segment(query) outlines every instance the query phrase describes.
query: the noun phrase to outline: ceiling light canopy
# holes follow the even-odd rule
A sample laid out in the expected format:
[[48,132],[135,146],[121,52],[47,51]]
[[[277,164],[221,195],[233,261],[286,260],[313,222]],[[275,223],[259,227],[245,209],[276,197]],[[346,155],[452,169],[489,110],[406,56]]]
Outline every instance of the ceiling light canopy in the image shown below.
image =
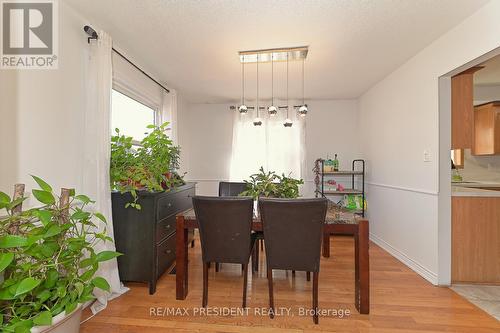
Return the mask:
[[281,61],[283,62],[288,60],[291,61],[301,60],[306,58],[308,53],[308,46],[301,46],[299,47],[283,48],[263,49],[259,50],[241,51],[239,53],[241,63],[254,63],[258,62],[265,63],[263,62]]

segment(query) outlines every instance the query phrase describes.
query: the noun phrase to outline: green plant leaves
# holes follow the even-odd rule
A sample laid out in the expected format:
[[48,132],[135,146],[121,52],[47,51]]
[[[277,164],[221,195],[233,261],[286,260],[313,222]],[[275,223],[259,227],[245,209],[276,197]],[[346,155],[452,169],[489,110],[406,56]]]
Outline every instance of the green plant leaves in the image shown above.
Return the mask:
[[0,272],[4,271],[7,266],[13,261],[14,257],[14,253],[0,253]]
[[36,199],[40,202],[47,205],[51,205],[55,203],[55,199],[52,193],[44,190],[41,190],[33,189],[32,192]]
[[45,182],[45,181],[38,177],[33,175],[30,176],[35,180],[42,190],[46,191],[47,192],[51,192],[53,191],[51,186]]
[[97,212],[93,214],[95,215],[94,216],[101,220],[102,222],[107,223],[106,219],[103,214],[102,214],[98,212]]
[[41,282],[41,281],[32,277],[27,277],[20,282],[16,289],[15,293],[15,297],[26,293],[32,290],[38,286]]
[[28,242],[27,238],[21,236],[15,235],[7,235],[0,237],[0,248],[11,248],[27,246]]
[[6,208],[10,204],[11,200],[9,196],[3,192],[0,191],[0,209]]
[[96,255],[96,258],[97,262],[101,262],[105,261],[110,260],[117,257],[122,255],[122,254],[117,252],[111,251],[102,251]]
[[103,278],[101,277],[97,277],[93,279],[91,283],[96,287],[105,291],[111,292],[110,291],[110,287],[109,283]]
[[85,204],[93,203],[96,201],[92,201],[88,196],[84,195],[76,195],[74,198],[74,199],[79,201]]
[[54,224],[50,226],[43,236],[43,238],[47,238],[52,237],[59,234],[62,230],[58,225]]
[[71,219],[76,220],[85,220],[89,219],[90,215],[90,213],[79,210],[77,211],[71,215]]
[[[64,311],[71,312],[77,308],[79,303],[93,299],[92,292],[97,288],[110,291],[109,283],[102,278],[94,278],[100,262],[115,258],[121,254],[111,251],[103,251],[97,255],[94,249],[98,243],[113,240],[103,231],[98,229],[95,225],[106,221],[104,215],[85,210],[85,205],[93,202],[88,196],[75,194],[74,190],[70,190],[70,204],[66,207],[68,214],[58,204],[58,198],[53,192],[52,187],[41,178],[33,176],[34,181],[41,187],[33,190],[33,196],[41,203],[40,207],[29,209],[17,214],[0,215],[0,277],[0,331],[6,331],[11,333],[28,332],[33,325],[50,325],[54,316]],[[25,198],[12,200],[6,193],[0,192],[0,208],[6,208],[9,213],[13,207],[20,204]]]
[[54,287],[59,277],[59,273],[54,269],[50,269],[46,274],[46,279],[44,283],[45,288],[47,288],[49,289]]
[[73,302],[68,304],[65,306],[65,313],[68,314],[69,314],[74,311],[77,307],[78,303],[77,302]]
[[50,311],[42,311],[44,312],[40,312],[37,316],[33,318],[33,323],[38,326],[47,326],[52,324],[52,315]]
[[34,216],[35,216],[41,221],[44,226],[46,226],[51,222],[53,215],[54,214],[50,211],[46,210],[37,210],[34,212]]

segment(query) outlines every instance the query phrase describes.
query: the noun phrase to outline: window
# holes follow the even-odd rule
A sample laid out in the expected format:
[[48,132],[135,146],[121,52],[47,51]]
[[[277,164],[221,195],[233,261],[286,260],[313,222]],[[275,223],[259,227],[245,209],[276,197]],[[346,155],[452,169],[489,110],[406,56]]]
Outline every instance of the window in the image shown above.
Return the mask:
[[119,128],[122,134],[133,137],[134,141],[139,142],[143,139],[147,130],[146,127],[151,124],[156,124],[156,111],[149,107],[113,89],[112,92],[112,111],[111,128],[113,135],[115,128]]
[[248,179],[251,174],[257,173],[260,167],[264,167],[265,171],[274,171],[280,174],[290,175],[295,178],[303,178],[304,140],[304,119],[301,119],[293,112],[289,115],[293,122],[292,128],[282,126],[286,116],[282,111],[272,118],[265,114],[260,114],[263,121],[262,126],[254,126],[252,120],[255,112],[251,112],[247,115],[241,115],[236,111],[234,115],[232,155],[230,173],[230,180],[237,181]]

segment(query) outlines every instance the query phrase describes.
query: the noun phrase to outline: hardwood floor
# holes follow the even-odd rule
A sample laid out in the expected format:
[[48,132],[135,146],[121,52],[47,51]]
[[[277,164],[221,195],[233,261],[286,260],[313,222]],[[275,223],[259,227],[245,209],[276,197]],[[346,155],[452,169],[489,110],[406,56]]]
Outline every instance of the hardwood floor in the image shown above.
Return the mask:
[[[331,238],[331,258],[322,258],[319,280],[319,309],[350,310],[351,315],[342,317],[320,316],[319,325],[314,325],[310,316],[299,316],[299,307],[310,309],[312,301],[312,282],[307,282],[305,272],[297,272],[293,278],[291,272],[275,271],[275,307],[288,307],[295,316],[277,316],[272,320],[266,315],[255,315],[256,309],[268,309],[268,289],[263,264],[266,258],[260,256],[260,271],[249,277],[247,303],[249,314],[244,316],[232,315],[206,316],[194,315],[193,311],[200,308],[202,295],[202,271],[200,247],[198,239],[194,249],[189,248],[190,270],[189,294],[185,301],[176,301],[175,296],[175,275],[164,275],[158,283],[156,295],[149,296],[146,284],[127,284],[131,289],[128,293],[110,302],[108,308],[83,324],[80,333],[107,332],[147,333],[166,332],[182,333],[201,332],[220,333],[224,332],[243,333],[269,332],[286,333],[321,331],[336,332],[385,332],[389,333],[458,332],[467,333],[500,332],[500,322],[473,305],[450,289],[433,286],[373,243],[370,244],[371,290],[371,315],[359,315],[354,308],[353,299],[354,292],[353,239],[347,236],[336,236]],[[213,309],[227,307],[240,308],[243,279],[239,265],[222,264],[220,272],[216,273],[213,265],[209,273],[208,307]],[[160,313],[153,308],[188,309],[190,316]],[[149,311],[156,311],[156,315],[152,315]],[[87,309],[84,318],[89,316]]]

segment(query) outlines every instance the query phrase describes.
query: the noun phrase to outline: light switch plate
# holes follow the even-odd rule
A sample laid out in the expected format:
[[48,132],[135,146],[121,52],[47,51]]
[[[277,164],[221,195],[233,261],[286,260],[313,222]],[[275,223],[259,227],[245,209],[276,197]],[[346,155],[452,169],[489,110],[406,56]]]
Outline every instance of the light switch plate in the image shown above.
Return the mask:
[[426,162],[431,162],[431,155],[429,150],[424,150],[423,155],[423,161]]

